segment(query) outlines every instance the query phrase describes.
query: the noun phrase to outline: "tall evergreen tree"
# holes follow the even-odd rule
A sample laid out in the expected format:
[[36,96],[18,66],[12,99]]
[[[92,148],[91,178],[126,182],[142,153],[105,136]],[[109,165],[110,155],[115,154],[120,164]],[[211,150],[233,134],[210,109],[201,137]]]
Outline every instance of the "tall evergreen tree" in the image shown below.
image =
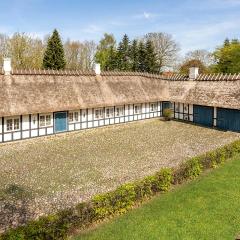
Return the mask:
[[145,58],[145,71],[149,72],[150,73],[154,73],[158,71],[157,57],[156,55],[152,41],[148,39],[145,46],[146,57]]
[[117,54],[118,64],[118,68],[119,70],[126,71],[130,69],[130,58],[129,53],[130,55],[129,46],[129,39],[127,35],[125,34],[123,37],[122,41],[119,44]]
[[53,32],[52,36],[48,39],[47,48],[44,54],[43,63],[43,68],[46,69],[51,69],[55,70],[64,69],[66,64],[65,60],[64,51],[63,45],[59,34],[57,30],[55,29]]
[[132,42],[131,46],[130,47],[130,66],[131,64],[130,69],[133,71],[137,71],[138,69],[138,64],[139,66],[138,59],[138,42],[135,38]]
[[145,64],[146,58],[146,52],[144,43],[142,41],[139,43],[138,50],[138,66],[137,70],[140,72],[145,72],[146,70]]

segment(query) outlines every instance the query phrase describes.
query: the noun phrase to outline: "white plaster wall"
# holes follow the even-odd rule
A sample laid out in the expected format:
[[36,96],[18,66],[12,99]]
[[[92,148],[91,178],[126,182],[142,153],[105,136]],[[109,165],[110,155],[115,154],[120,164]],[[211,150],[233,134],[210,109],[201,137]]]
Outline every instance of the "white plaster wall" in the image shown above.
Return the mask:
[[13,135],[13,140],[17,140],[21,139],[21,132],[14,132]]
[[2,118],[0,118],[0,135],[2,132]]
[[31,129],[35,129],[38,128],[38,115],[36,114],[32,114],[31,117]]
[[92,109],[88,109],[88,121],[89,121],[93,120],[94,116],[94,111]]
[[30,128],[29,115],[23,115],[22,118],[22,130],[29,130]]
[[4,136],[4,141],[11,141],[12,139],[12,134],[10,133],[5,133]]

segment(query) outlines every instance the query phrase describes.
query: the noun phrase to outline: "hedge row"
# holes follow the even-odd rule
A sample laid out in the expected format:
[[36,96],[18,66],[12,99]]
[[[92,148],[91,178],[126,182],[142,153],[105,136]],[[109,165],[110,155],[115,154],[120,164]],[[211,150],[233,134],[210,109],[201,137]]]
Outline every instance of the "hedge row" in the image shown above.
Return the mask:
[[1,240],[11,239],[12,240],[23,240],[27,239],[40,240],[65,239],[71,230],[76,227],[81,228],[85,227],[94,222],[96,222],[117,214],[122,214],[129,210],[135,204],[160,192],[164,192],[169,190],[172,184],[179,184],[187,180],[195,178],[203,171],[206,169],[213,168],[235,155],[240,153],[240,141],[237,141],[218,149],[188,160],[175,169],[163,169],[151,176],[145,178],[139,181],[123,185],[118,188],[114,191],[95,196],[92,200],[78,204],[75,208],[68,209],[49,216],[39,218],[38,220],[29,222],[27,225],[10,230],[0,237]]

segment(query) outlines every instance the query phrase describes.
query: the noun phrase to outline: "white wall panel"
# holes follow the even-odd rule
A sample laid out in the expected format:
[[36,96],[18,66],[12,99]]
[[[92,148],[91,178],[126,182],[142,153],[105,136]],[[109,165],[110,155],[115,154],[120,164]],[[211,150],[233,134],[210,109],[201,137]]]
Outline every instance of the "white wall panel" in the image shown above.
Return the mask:
[[11,133],[7,133],[5,134],[4,135],[4,141],[11,141],[12,139],[12,134]]
[[53,134],[53,127],[49,127],[51,128],[47,128],[47,134]]
[[22,130],[29,130],[30,128],[29,115],[23,115],[22,118]]
[[35,130],[31,130],[31,137],[37,137],[38,135],[38,130],[36,128]]
[[46,131],[44,127],[43,129],[39,129],[39,135],[41,136],[46,135]]
[[74,129],[74,124],[69,124],[69,131],[73,131]]
[[13,135],[13,140],[17,140],[21,139],[21,132],[14,132]]
[[25,138],[23,139],[28,138],[30,137],[30,131],[23,131],[22,134],[22,138]]
[[[2,118],[0,118],[0,133],[2,133]],[[1,137],[0,136],[0,138],[1,138]]]
[[38,115],[36,114],[32,114],[31,117],[31,129],[35,129],[38,128]]

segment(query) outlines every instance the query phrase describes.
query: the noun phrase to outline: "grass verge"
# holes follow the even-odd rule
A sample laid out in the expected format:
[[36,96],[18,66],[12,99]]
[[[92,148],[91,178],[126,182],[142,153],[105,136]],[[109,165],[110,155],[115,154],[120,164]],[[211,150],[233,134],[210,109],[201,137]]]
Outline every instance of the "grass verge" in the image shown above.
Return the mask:
[[233,239],[240,231],[240,217],[239,210],[240,204],[239,200],[240,194],[240,155],[238,155],[231,160],[209,174],[205,173],[194,181],[176,188],[172,191],[160,196],[158,196],[142,206],[141,208],[135,209],[122,216],[116,218],[108,223],[101,225],[95,229],[73,238],[75,240],[96,240],[138,239],[175,239]]

